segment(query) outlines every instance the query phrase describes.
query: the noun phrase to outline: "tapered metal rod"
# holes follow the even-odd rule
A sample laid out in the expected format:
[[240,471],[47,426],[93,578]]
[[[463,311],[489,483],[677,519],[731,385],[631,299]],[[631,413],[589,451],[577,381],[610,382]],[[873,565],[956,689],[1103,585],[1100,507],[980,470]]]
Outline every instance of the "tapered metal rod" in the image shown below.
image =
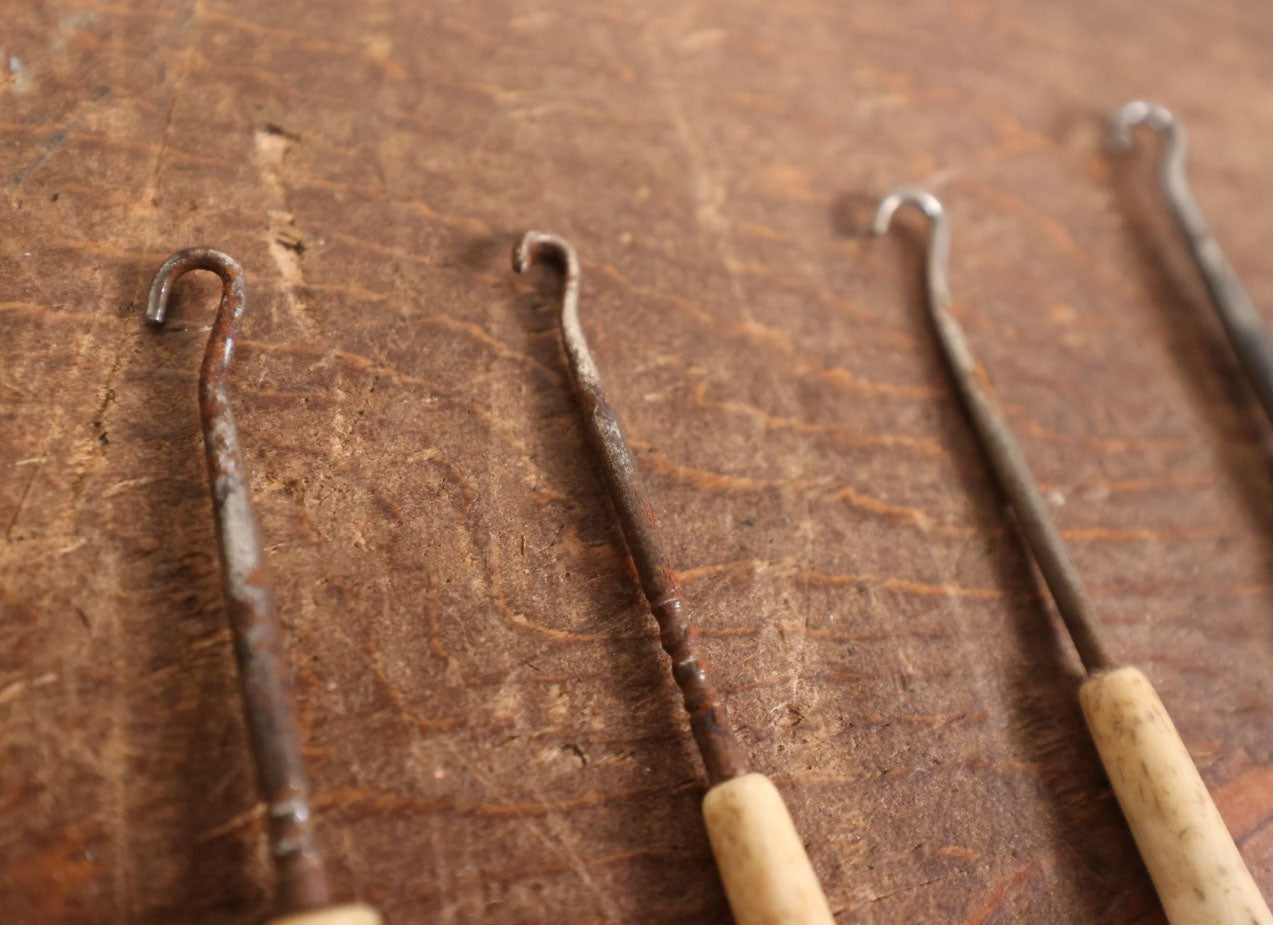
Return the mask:
[[730,906],[738,925],[835,925],[830,909],[792,819],[777,788],[764,774],[746,772],[741,752],[730,729],[723,704],[693,648],[693,636],[676,583],[658,539],[652,509],[648,503],[631,452],[614,409],[610,406],[578,319],[579,263],[573,247],[561,236],[531,230],[521,239],[513,254],[513,269],[523,273],[536,259],[555,264],[563,274],[560,326],[571,377],[580,403],[585,430],[600,459],[600,467],[645,596],[659,625],[661,643],[668,655],[710,783],[702,805],[706,830]]
[[204,355],[199,381],[199,397],[206,461],[212,497],[226,600],[240,676],[243,704],[268,822],[270,848],[278,878],[278,902],[283,911],[296,912],[324,907],[329,903],[328,885],[311,827],[309,797],[291,688],[291,675],[274,611],[273,581],[264,558],[259,527],[252,507],[246,471],[229,398],[229,372],[236,338],[246,307],[245,276],[239,264],[226,254],[209,248],[191,248],[172,255],[158,271],[150,290],[146,317],[157,327],[165,322],[172,286],[181,275],[196,269],[210,270],[222,278],[222,295]]
[[1194,195],[1186,173],[1187,133],[1183,122],[1165,106],[1135,99],[1121,107],[1113,122],[1113,139],[1118,148],[1129,149],[1132,143],[1131,128],[1143,123],[1165,136],[1159,171],[1160,182],[1178,227],[1185,238],[1188,249],[1211,297],[1214,306],[1242,368],[1267,416],[1273,421],[1273,344],[1266,325],[1227,258]]
[[882,235],[899,206],[910,203],[929,217],[932,231],[926,273],[929,313],[958,391],[998,481],[1014,508],[1020,528],[1033,552],[1089,677],[1079,688],[1079,701],[1114,792],[1172,925],[1213,925],[1217,923],[1273,925],[1273,919],[1188,751],[1149,680],[1134,665],[1114,666],[1102,641],[1097,618],[1018,444],[1000,415],[956,321],[951,315],[947,267],[950,245],[949,223],[939,200],[919,188],[901,188],[882,200],[872,230]]
[[727,719],[726,709],[693,648],[694,638],[678,588],[655,529],[655,517],[647,501],[637,468],[617,415],[608,400],[578,318],[579,264],[573,247],[561,236],[534,231],[526,234],[513,254],[514,269],[522,273],[537,259],[549,261],[562,269],[563,281],[560,328],[571,377],[582,407],[582,417],[589,439],[599,456],[601,470],[644,594],[660,629],[660,642],[672,661],[673,675],[681,691],[691,727],[711,785],[745,773],[744,763]]
[[967,347],[961,328],[950,313],[950,295],[947,276],[950,242],[949,222],[940,202],[931,193],[915,188],[900,188],[885,198],[879,208],[872,227],[875,234],[885,233],[896,210],[905,203],[915,206],[930,219],[932,231],[927,260],[928,308],[940,348],[947,361],[956,386],[994,472],[1016,514],[1021,529],[1037,561],[1085,669],[1090,673],[1109,667],[1110,661],[1093,605],[1072,562],[1017,441],[1002,418]]

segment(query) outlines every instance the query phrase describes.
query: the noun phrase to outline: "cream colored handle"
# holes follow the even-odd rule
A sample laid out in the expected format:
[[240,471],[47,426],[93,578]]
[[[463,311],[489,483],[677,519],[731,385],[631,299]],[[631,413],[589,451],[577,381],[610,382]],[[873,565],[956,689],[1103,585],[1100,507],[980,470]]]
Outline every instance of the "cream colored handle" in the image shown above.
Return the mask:
[[370,906],[358,903],[327,907],[307,912],[291,914],[272,920],[269,925],[380,925],[381,918],[378,912]]
[[1246,867],[1187,750],[1149,680],[1135,667],[1122,667],[1090,678],[1079,691],[1082,709],[1114,791],[1170,922],[1176,925],[1235,923],[1273,923],[1273,917]]
[[730,906],[738,925],[832,925],[834,920],[800,838],[779,792],[767,777],[752,772],[712,787],[704,798],[703,811],[712,848]]

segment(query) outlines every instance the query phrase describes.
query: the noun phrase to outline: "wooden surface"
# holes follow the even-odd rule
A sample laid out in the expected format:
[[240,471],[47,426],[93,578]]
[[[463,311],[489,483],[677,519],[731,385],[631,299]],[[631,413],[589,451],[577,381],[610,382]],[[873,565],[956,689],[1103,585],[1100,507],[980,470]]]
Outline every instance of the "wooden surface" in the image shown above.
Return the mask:
[[7,921],[254,922],[267,917],[270,886],[220,592],[198,428],[194,381],[216,290],[211,277],[187,280],[165,332],[145,328],[141,305],[151,274],[174,248],[206,243],[234,254],[249,272],[249,312],[235,370],[235,404],[295,665],[320,829],[338,897],[375,903],[390,921],[727,921],[699,810],[704,784],[671,681],[576,421],[555,334],[550,278],[516,279],[507,268],[512,234],[533,226],[569,235],[583,258],[582,322],[637,451],[713,670],[753,768],[777,781],[841,921],[1153,921],[1160,912],[1082,723],[1076,662],[1021,549],[937,359],[920,305],[920,222],[881,241],[863,236],[871,207],[896,182],[924,182],[942,195],[954,221],[954,309],[1002,398],[1107,622],[1115,655],[1142,666],[1162,696],[1264,894],[1273,893],[1273,463],[1268,436],[1153,186],[1151,144],[1119,163],[1102,150],[1103,121],[1129,95],[1149,95],[1174,107],[1192,129],[1191,176],[1255,302],[1271,313],[1273,20],[1259,3],[871,4],[808,2],[412,3],[30,0],[5,4],[0,132],[5,218],[0,244],[0,585],[0,906]]

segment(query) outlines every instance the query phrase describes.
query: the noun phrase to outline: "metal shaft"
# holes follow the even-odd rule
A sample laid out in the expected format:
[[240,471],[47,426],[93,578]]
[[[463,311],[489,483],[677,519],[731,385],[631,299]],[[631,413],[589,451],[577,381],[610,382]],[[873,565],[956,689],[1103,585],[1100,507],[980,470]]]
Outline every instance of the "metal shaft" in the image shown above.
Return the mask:
[[1091,602],[1034,479],[1024,455],[985,386],[980,370],[968,349],[960,326],[949,313],[950,295],[947,272],[950,243],[949,223],[939,199],[928,192],[912,188],[901,188],[888,195],[880,205],[872,228],[875,234],[885,233],[894,213],[902,204],[911,204],[925,213],[931,221],[932,231],[926,266],[927,303],[939,346],[946,359],[958,391],[994,473],[1010,504],[1088,674],[1109,668],[1111,664]]
[[555,262],[563,272],[561,332],[571,376],[580,402],[584,427],[600,459],[602,473],[644,593],[659,627],[662,646],[672,660],[673,675],[681,691],[694,737],[704,761],[709,783],[713,785],[745,773],[740,751],[729,727],[725,707],[693,649],[693,632],[688,622],[673,573],[669,569],[655,529],[655,517],[645,497],[637,469],[617,415],[608,402],[597,369],[580,326],[578,314],[579,264],[573,247],[561,236],[533,231],[527,233],[513,253],[514,269],[522,273],[538,258]]
[[1123,148],[1131,147],[1131,126],[1143,123],[1166,135],[1160,166],[1160,181],[1178,226],[1212,299],[1213,304],[1243,370],[1267,416],[1273,422],[1273,344],[1265,324],[1226,257],[1189,184],[1185,168],[1188,141],[1184,124],[1166,107],[1136,99],[1124,105],[1117,114],[1114,125],[1114,139]]
[[223,280],[222,297],[206,348],[199,381],[199,397],[206,459],[223,574],[225,596],[239,669],[244,711],[253,749],[261,794],[266,804],[270,846],[278,878],[278,902],[283,911],[296,912],[325,907],[329,901],[328,886],[312,832],[308,791],[291,688],[291,676],[274,611],[273,581],[264,559],[259,527],[250,501],[248,482],[229,397],[229,372],[236,336],[246,308],[244,271],[229,255],[207,248],[192,248],[175,253],[160,267],[150,290],[146,317],[157,326],[164,322],[172,286],[181,275],[195,269],[212,270]]

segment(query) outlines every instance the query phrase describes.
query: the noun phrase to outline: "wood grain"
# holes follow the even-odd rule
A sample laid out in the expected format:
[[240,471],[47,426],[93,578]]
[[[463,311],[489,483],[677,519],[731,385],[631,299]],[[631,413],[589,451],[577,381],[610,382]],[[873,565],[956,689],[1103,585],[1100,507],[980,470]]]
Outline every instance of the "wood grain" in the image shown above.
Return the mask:
[[220,592],[199,440],[194,380],[215,297],[211,278],[183,283],[172,328],[148,331],[141,306],[151,273],[177,247],[203,243],[233,253],[249,273],[248,312],[234,374],[236,410],[294,665],[319,828],[338,898],[371,902],[391,921],[727,921],[700,814],[702,775],[566,386],[549,294],[507,270],[512,236],[531,226],[566,234],[581,252],[583,324],[639,460],[714,673],[752,768],[776,780],[841,921],[1140,921],[1161,914],[1082,722],[1076,663],[1004,512],[935,354],[921,306],[919,231],[870,241],[864,228],[878,196],[898,181],[935,187],[952,215],[954,310],[998,391],[1105,619],[1115,656],[1143,667],[1164,701],[1265,895],[1273,893],[1273,647],[1268,434],[1153,187],[1152,150],[1118,160],[1103,151],[1102,123],[1124,97],[1152,95],[1189,122],[1194,187],[1258,306],[1273,307],[1273,266],[1265,259],[1273,145],[1273,19],[1238,0],[1099,4],[584,3],[245,3],[238,0],[18,0],[5,6],[0,162],[7,219],[0,240],[0,590],[0,901],[11,921],[225,922],[265,920],[270,886]]

